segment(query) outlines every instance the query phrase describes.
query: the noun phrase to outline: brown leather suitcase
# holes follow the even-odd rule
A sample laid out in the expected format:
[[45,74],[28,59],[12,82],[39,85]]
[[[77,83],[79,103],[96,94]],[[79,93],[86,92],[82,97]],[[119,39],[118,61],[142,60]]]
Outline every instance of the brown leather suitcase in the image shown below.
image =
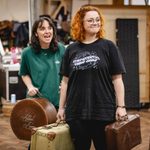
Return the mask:
[[13,109],[11,113],[10,120],[11,127],[15,135],[20,139],[26,140],[30,140],[31,138],[31,130],[32,126],[38,127],[44,125],[45,125],[56,122],[56,118],[57,112],[55,108],[52,103],[50,103],[47,99],[43,98],[29,98],[25,99],[18,101],[17,102]]
[[141,135],[140,120],[140,116],[138,114],[128,115],[128,119],[124,121],[117,121],[111,124],[106,126],[105,130],[106,136],[107,150],[130,150],[137,145],[141,143]]
[[74,147],[73,142],[70,135],[69,128],[68,124],[64,123],[56,124],[58,123],[55,123],[51,124],[32,129],[31,146],[30,150],[75,150]]

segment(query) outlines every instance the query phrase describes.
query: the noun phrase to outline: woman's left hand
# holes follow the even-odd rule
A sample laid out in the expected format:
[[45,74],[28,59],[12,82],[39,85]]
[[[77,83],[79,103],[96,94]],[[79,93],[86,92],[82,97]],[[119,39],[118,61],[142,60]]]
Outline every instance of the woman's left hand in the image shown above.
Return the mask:
[[117,107],[116,112],[116,120],[123,121],[121,120],[126,120],[127,118],[127,113],[126,108]]
[[63,108],[59,108],[58,111],[57,115],[56,118],[57,116],[57,121],[55,122],[59,123],[61,121],[65,121],[65,109]]

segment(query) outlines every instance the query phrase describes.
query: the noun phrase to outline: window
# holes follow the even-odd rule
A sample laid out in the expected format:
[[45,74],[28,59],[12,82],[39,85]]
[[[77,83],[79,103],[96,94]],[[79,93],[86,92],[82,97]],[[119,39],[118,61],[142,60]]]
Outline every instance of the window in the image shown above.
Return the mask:
[[150,0],[124,0],[124,4],[127,5],[131,4],[132,5],[150,5]]

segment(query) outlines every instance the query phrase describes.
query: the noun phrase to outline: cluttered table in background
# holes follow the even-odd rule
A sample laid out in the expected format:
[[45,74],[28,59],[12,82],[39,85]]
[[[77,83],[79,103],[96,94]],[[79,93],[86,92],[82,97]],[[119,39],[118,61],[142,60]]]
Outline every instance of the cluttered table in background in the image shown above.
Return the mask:
[[26,88],[21,78],[18,74],[20,67],[21,52],[19,51],[13,51],[17,49],[12,48],[11,51],[12,52],[3,53],[5,54],[1,55],[0,70],[0,97],[5,100],[10,101],[11,97],[11,94],[15,94],[16,95],[16,99],[21,99],[25,98],[26,92]]

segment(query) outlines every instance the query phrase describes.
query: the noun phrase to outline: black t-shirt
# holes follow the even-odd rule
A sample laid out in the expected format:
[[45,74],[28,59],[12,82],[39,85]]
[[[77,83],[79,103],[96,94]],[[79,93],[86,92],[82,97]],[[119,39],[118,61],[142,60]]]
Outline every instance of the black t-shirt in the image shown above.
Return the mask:
[[60,73],[64,76],[69,77],[67,93],[66,106],[66,120],[78,119],[97,120],[103,120],[110,121],[114,120],[115,116],[115,110],[116,104],[114,87],[112,81],[112,75],[125,73],[125,68],[119,51],[117,47],[111,41],[104,39],[99,39],[94,42],[90,44],[86,44],[79,42],[75,42],[67,47],[62,63],[61,69]]

